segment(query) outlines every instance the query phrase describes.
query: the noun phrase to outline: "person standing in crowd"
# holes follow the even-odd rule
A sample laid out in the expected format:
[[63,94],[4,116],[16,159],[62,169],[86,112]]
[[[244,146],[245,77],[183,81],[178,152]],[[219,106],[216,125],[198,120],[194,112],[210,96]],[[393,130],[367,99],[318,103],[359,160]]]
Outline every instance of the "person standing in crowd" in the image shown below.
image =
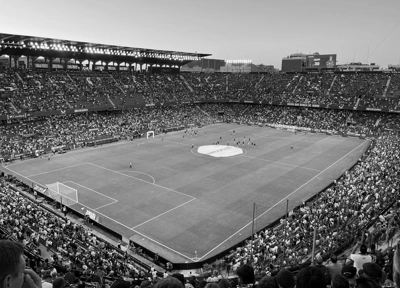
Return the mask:
[[325,278],[325,282],[328,284],[331,283],[331,279],[330,274],[328,268],[324,265],[323,264],[323,259],[321,255],[317,255],[316,258],[316,262],[315,267],[319,269],[323,274]]
[[275,278],[276,279],[276,283],[278,284],[280,288],[294,288],[296,283],[293,273],[288,270],[284,268],[283,267],[278,273]]
[[325,288],[327,287],[327,283],[325,281],[325,277],[321,270],[314,266],[307,266],[309,267],[302,268],[299,272],[297,276],[296,283],[296,288]]
[[247,264],[243,264],[243,265],[237,268],[237,274],[239,278],[239,286],[242,287],[250,286],[254,285],[255,277],[254,273],[254,269],[251,265]]
[[343,266],[336,262],[338,261],[337,257],[335,254],[331,254],[330,259],[332,264],[326,265],[327,270],[328,269],[330,277],[333,279],[336,275],[341,275],[342,273],[342,268]]
[[372,262],[372,258],[367,252],[367,246],[364,244],[363,243],[360,247],[360,252],[359,254],[355,254],[356,248],[357,250],[358,245],[357,244],[350,255],[349,259],[348,264],[352,264],[350,263],[353,262],[353,266],[359,271],[364,263]]
[[345,277],[341,275],[334,275],[336,276],[332,278],[331,287],[332,288],[350,288],[350,286],[349,282],[346,277]]
[[348,280],[350,287],[355,287],[356,283],[356,278],[357,270],[355,267],[351,266],[347,265],[349,266],[344,266],[342,269],[341,274]]
[[0,278],[1,282],[0,284],[2,288],[42,288],[42,283],[41,279],[34,271],[30,269],[26,269],[25,264],[25,260],[23,256],[24,251],[24,247],[19,243],[8,240],[0,240]]

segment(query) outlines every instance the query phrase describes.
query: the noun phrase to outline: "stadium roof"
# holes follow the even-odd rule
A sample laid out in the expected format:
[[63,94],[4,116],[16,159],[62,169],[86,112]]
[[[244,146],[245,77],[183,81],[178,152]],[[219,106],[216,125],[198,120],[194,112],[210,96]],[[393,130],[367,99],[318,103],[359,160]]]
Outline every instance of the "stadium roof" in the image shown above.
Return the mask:
[[196,53],[176,51],[160,50],[132,47],[76,41],[21,35],[0,33],[0,55],[11,55],[38,56],[58,58],[67,58],[79,60],[104,61],[110,61],[132,63],[178,65],[183,65],[192,61],[200,59],[207,56],[211,56],[213,54]]

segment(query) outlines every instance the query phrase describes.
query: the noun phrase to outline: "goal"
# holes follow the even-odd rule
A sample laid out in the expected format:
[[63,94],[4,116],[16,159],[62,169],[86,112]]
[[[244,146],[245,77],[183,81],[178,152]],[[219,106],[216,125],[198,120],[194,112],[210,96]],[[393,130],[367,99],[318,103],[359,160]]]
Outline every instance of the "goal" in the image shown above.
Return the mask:
[[147,139],[151,138],[150,137],[154,138],[154,131],[148,131],[146,135]]
[[48,184],[46,185],[48,189],[46,190],[45,195],[46,195],[58,202],[64,205],[69,206],[70,206],[76,203],[79,203],[78,195],[78,191],[77,190],[62,183],[57,182],[53,184]]

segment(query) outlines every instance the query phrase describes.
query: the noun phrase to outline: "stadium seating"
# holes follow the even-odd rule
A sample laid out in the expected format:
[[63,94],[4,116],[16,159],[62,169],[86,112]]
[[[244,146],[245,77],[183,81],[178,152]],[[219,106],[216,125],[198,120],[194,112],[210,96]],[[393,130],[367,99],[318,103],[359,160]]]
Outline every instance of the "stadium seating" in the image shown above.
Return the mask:
[[[91,141],[105,137],[115,137],[119,139],[131,139],[148,130],[153,130],[157,133],[189,126],[193,124],[200,126],[223,121],[242,123],[291,125],[346,133],[365,134],[375,138],[366,156],[317,197],[295,209],[287,221],[282,219],[277,227],[265,228],[255,234],[254,242],[248,241],[219,262],[229,262],[235,272],[245,263],[251,263],[257,272],[272,272],[281,264],[291,267],[299,265],[310,258],[314,227],[318,230],[316,241],[317,252],[324,256],[337,251],[360,237],[363,228],[374,222],[375,231],[367,235],[369,241],[379,243],[393,231],[387,226],[398,228],[399,204],[394,204],[398,200],[400,159],[398,153],[400,146],[400,115],[390,113],[264,105],[228,104],[203,104],[133,108],[120,111],[105,111],[46,117],[24,124],[12,119],[0,127],[0,155],[36,155],[53,151],[53,147],[64,146],[70,149],[87,146]],[[399,110],[400,78],[398,74],[216,74],[203,74],[161,75],[144,73],[130,74],[126,73],[42,72],[4,70],[0,72],[1,114],[50,110],[63,110],[73,108],[105,107],[109,110],[126,105],[141,105],[155,103],[229,99],[234,100],[276,101],[332,105],[344,105]],[[45,247],[51,251],[51,262],[37,261],[33,268],[45,277],[54,268],[63,275],[71,269],[87,282],[91,282],[101,266],[104,272],[100,285],[104,284],[103,278],[111,281],[123,276],[139,285],[149,276],[153,282],[158,280],[151,272],[135,264],[133,260],[97,237],[84,227],[51,213],[11,188],[12,181],[3,177],[0,181],[0,223],[5,236],[23,243],[39,260],[38,247]],[[250,250],[255,254],[251,260]]]
[[304,103],[328,105],[342,105],[394,109],[399,106],[400,84],[400,74],[371,73],[319,74],[195,74],[170,75],[162,74],[115,72],[37,72],[26,70],[1,70],[0,87],[0,93],[4,95],[1,110],[3,114],[14,114],[18,112],[76,109],[99,107],[106,109],[155,103],[180,102],[203,100],[249,100],[273,102]]

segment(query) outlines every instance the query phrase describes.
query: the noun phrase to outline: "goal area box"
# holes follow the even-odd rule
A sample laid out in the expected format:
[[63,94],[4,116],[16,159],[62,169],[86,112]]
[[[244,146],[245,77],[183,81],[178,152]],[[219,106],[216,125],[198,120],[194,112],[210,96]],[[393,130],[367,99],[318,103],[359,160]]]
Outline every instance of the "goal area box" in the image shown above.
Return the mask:
[[155,133],[153,132],[155,131],[148,131],[146,134],[146,138],[149,139],[150,137],[154,138]]
[[57,182],[53,184],[46,184],[47,188],[48,188],[45,193],[45,195],[62,204],[68,206],[70,206],[74,204],[79,203],[78,195],[78,191],[75,189],[64,184]]

